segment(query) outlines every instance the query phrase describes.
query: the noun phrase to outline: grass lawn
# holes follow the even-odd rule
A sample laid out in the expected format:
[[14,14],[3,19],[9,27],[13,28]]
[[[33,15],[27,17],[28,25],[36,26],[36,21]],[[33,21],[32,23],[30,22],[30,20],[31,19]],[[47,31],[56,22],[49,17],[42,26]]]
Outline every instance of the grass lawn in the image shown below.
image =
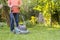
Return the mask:
[[52,28],[50,28],[38,25],[34,25],[36,26],[33,26],[30,28],[27,29],[31,32],[28,34],[14,34],[10,32],[9,27],[5,26],[4,27],[0,27],[0,40],[60,40],[60,29]]

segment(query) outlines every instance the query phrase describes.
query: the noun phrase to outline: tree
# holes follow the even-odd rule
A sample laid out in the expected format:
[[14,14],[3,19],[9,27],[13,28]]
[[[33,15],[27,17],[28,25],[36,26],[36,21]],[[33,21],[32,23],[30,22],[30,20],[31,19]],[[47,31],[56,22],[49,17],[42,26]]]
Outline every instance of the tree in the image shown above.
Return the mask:
[[[45,23],[45,24],[50,25],[48,24],[52,24],[52,14],[53,16],[56,12],[54,11],[58,10],[56,11],[59,12],[60,12],[60,6],[59,8],[60,2],[60,0],[56,1],[58,0],[38,0],[37,3],[38,3],[37,6],[36,6],[32,9],[39,11],[40,13],[41,11],[44,17]],[[59,22],[60,20],[60,15],[59,17]],[[60,13],[58,13],[58,15],[60,14]]]
[[[10,22],[9,13],[9,7],[7,5],[7,0],[0,0],[1,4],[3,5],[2,12],[2,16],[5,16],[3,17],[7,22],[7,25],[10,26]],[[6,18],[7,19],[5,19],[5,18]]]

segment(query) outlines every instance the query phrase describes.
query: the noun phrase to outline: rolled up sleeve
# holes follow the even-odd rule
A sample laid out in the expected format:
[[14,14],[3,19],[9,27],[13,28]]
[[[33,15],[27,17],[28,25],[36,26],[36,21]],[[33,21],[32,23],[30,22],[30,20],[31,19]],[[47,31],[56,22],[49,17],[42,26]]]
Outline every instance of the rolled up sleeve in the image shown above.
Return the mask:
[[11,0],[8,0],[8,6],[11,7]]

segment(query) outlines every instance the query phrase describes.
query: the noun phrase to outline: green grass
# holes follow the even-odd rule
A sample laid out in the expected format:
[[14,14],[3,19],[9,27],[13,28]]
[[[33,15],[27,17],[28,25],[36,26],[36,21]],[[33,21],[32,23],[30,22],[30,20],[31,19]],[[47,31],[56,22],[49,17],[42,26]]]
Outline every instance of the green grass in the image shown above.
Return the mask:
[[28,34],[14,34],[10,32],[9,27],[5,26],[4,27],[0,27],[0,40],[60,40],[60,29],[52,28],[45,27],[45,26],[44,26],[37,25],[33,26],[30,28],[27,29],[31,32]]

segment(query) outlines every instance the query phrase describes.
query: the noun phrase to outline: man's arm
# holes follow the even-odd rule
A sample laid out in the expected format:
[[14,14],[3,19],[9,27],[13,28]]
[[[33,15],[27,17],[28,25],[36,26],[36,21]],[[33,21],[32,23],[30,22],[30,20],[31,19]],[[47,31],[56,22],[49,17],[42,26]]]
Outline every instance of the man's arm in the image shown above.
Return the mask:
[[8,0],[8,6],[11,7],[12,7],[11,4],[11,0]]
[[19,7],[23,6],[22,5],[22,0],[19,0]]

